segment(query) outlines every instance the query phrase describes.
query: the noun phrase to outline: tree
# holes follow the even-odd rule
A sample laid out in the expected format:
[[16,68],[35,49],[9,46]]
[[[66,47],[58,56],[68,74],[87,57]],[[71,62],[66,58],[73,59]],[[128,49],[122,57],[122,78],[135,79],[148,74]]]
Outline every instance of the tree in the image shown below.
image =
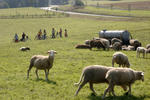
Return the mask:
[[84,5],[84,3],[80,0],[75,0],[73,5],[79,7],[83,7]]

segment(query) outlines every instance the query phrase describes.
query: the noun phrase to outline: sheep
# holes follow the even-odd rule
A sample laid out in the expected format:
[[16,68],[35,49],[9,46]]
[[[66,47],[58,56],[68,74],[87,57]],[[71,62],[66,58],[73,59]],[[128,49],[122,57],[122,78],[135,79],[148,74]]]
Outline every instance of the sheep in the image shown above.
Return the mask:
[[91,48],[95,47],[99,48],[97,49],[103,48],[104,51],[105,49],[105,47],[103,43],[99,40],[91,40],[90,42],[90,46]]
[[135,50],[134,46],[132,46],[128,45],[128,47],[122,46],[122,50],[127,51],[134,51]]
[[85,84],[89,82],[90,88],[93,92],[95,94],[96,94],[95,90],[93,88],[93,83],[105,83],[106,82],[105,77],[106,72],[110,69],[114,67],[108,67],[100,65],[93,65],[85,67],[82,71],[82,74],[81,74],[79,82],[74,84],[75,85],[79,85],[79,86],[75,94],[76,97],[77,95],[80,90]]
[[106,47],[108,51],[110,47],[110,44],[109,40],[108,40],[104,38],[102,38],[94,37],[93,40],[100,40],[101,42],[105,47],[105,49]]
[[85,44],[88,45],[90,45],[90,40],[85,40]]
[[28,47],[22,47],[21,46],[20,51],[26,51],[31,49]]
[[145,58],[146,48],[142,47],[138,47],[136,51],[136,54],[137,58],[140,57],[140,53],[144,54],[143,55],[143,58]]
[[50,50],[49,52],[48,50],[49,56],[37,55],[32,56],[32,59],[31,57],[29,68],[27,72],[27,80],[29,77],[29,73],[33,66],[37,69],[35,71],[37,78],[38,79],[39,79],[38,72],[38,70],[44,70],[45,72],[45,76],[47,81],[48,79],[49,70],[52,68],[54,60],[54,54],[56,54],[56,51],[52,50]]
[[108,51],[109,50],[110,44],[109,40],[102,38],[100,38],[100,40],[105,47],[105,49],[106,47]]
[[90,49],[92,48],[88,45],[76,45],[75,48],[78,49]]
[[132,69],[128,68],[113,68],[115,69],[110,69],[106,74],[106,75],[105,79],[109,82],[109,86],[108,87],[104,92],[103,97],[102,95],[102,99],[104,99],[106,94],[107,94],[108,90],[110,93],[110,90],[115,97],[114,89],[115,85],[117,85],[127,87],[128,85],[129,89],[128,92],[125,94],[130,94],[131,96],[131,86],[136,80],[140,80],[144,81],[144,72],[140,71],[136,71]]
[[150,44],[147,44],[146,47],[146,49],[149,49],[150,48]]
[[119,42],[115,42],[112,46],[113,50],[118,51],[122,49],[122,44]]
[[120,42],[120,44],[122,44],[122,40],[121,40],[117,38],[113,38],[111,41],[111,45],[112,45],[116,42]]
[[[86,67],[82,70],[82,74],[81,74],[79,82],[74,84],[74,85],[78,86],[79,84],[79,86],[75,94],[75,96],[77,96],[79,92],[84,85],[89,82],[90,88],[94,94],[96,94],[95,90],[93,88],[93,83],[107,83],[106,78],[105,80],[105,76],[108,70],[112,69],[114,67],[108,67],[101,65],[91,65]],[[124,90],[125,92],[126,89],[123,85],[122,87]]]
[[141,47],[142,45],[140,41],[139,43],[139,41],[135,39],[132,39],[129,41],[131,46],[135,46],[134,47],[136,51],[137,47]]
[[124,67],[127,66],[125,67],[130,67],[130,64],[128,58],[124,53],[120,52],[116,52],[113,54],[112,61],[112,67],[114,67],[114,65],[115,61],[118,65],[119,63],[119,68],[120,66]]

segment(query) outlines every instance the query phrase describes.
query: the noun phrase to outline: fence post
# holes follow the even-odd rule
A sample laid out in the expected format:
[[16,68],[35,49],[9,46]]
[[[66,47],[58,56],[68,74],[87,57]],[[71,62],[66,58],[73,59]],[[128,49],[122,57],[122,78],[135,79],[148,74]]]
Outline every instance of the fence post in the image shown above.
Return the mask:
[[113,10],[113,4],[111,4],[110,7],[111,10]]
[[128,11],[131,11],[131,4],[128,4]]

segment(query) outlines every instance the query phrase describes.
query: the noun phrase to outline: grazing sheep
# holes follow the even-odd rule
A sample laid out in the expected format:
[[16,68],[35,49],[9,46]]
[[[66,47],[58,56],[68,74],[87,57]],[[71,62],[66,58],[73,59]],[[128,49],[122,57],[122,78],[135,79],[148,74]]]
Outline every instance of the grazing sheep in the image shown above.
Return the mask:
[[95,90],[93,88],[93,83],[105,83],[106,82],[105,77],[106,74],[108,70],[114,68],[112,67],[107,67],[100,65],[90,65],[92,66],[88,66],[84,68],[80,77],[80,79],[78,83],[75,83],[75,85],[79,85],[79,86],[75,94],[75,97],[77,95],[80,90],[85,84],[89,82],[90,88],[93,92],[95,94],[96,94]]
[[112,45],[116,42],[120,42],[120,44],[122,44],[122,40],[121,40],[117,38],[113,38],[111,41],[111,45]]
[[146,47],[146,49],[149,49],[150,48],[150,44],[147,44]]
[[[105,80],[105,76],[108,70],[112,69],[114,67],[108,67],[100,65],[93,65],[85,67],[82,71],[82,74],[81,74],[79,82],[74,84],[75,85],[79,85],[79,86],[75,94],[75,96],[77,96],[79,91],[80,91],[80,90],[85,84],[89,82],[90,88],[93,92],[95,94],[96,94],[95,90],[93,88],[93,83],[107,83],[106,78]],[[126,91],[126,87],[122,86],[122,87],[124,90],[125,91]]]
[[138,47],[136,51],[136,54],[137,58],[140,57],[140,53],[144,54],[143,55],[143,58],[145,58],[146,48],[142,47]]
[[90,49],[92,48],[88,45],[76,45],[75,48],[78,49]]
[[119,68],[120,66],[124,67],[127,66],[125,67],[130,67],[130,62],[129,64],[128,58],[124,53],[120,52],[117,52],[113,54],[112,61],[112,67],[114,67],[114,65],[115,61],[118,65],[119,63]]
[[21,46],[20,51],[26,51],[31,49],[28,47],[22,47]]
[[114,89],[115,85],[124,86],[124,87],[128,86],[129,88],[128,92],[125,94],[131,94],[131,84],[133,84],[136,80],[140,80],[144,81],[144,73],[141,71],[135,71],[129,68],[113,68],[115,69],[110,69],[107,73],[105,79],[106,77],[106,79],[109,83],[109,84],[108,88],[104,91],[104,95],[103,95],[102,99],[104,99],[106,94],[107,94],[108,90],[110,93],[110,90],[115,97]]
[[137,47],[141,47],[142,46],[141,42],[137,41],[139,40],[132,39],[130,40],[130,44],[132,47],[133,45],[136,51]]
[[115,42],[112,46],[113,50],[118,51],[122,49],[122,44],[119,42]]
[[29,78],[29,73],[33,66],[37,69],[36,70],[35,72],[38,80],[39,77],[38,76],[38,70],[44,70],[45,72],[46,80],[48,80],[49,69],[50,70],[52,68],[54,60],[54,54],[56,54],[56,51],[52,50],[50,50],[49,52],[48,50],[49,56],[37,55],[32,56],[31,61],[30,59],[30,64],[29,68],[27,72],[27,78]]
[[104,51],[105,49],[105,47],[103,43],[99,40],[91,40],[90,42],[90,46],[91,48],[95,47],[99,48],[97,49],[103,48]]

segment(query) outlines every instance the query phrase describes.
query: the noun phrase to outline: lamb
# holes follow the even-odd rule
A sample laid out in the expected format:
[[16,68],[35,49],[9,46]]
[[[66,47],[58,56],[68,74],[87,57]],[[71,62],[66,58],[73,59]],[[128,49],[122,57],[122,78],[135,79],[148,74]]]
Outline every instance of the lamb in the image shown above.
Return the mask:
[[103,48],[104,51],[105,49],[105,47],[103,43],[99,40],[91,40],[90,42],[90,46],[91,48],[95,47],[99,48],[97,49]]
[[115,85],[124,86],[124,87],[128,86],[129,88],[128,92],[125,94],[131,94],[131,86],[136,80],[140,80],[144,81],[144,72],[140,71],[135,71],[129,68],[113,68],[115,69],[110,69],[107,73],[105,79],[106,77],[106,79],[109,83],[109,84],[108,88],[104,91],[104,93],[102,97],[102,99],[104,99],[106,94],[107,94],[108,90],[110,93],[110,90],[115,97],[114,89]]
[[150,44],[147,44],[146,47],[146,49],[149,49],[150,48]]
[[90,49],[91,51],[91,47],[88,45],[76,45],[75,48],[78,49]]
[[142,45],[140,41],[139,43],[139,41],[135,39],[131,39],[130,42],[130,44],[132,47],[133,45],[136,51],[137,47],[141,47]]
[[121,52],[117,52],[113,54],[112,61],[112,67],[114,67],[114,65],[115,61],[118,65],[119,63],[119,68],[120,66],[124,67],[127,66],[125,67],[130,67],[130,64],[128,58],[124,53]]
[[114,37],[111,41],[111,45],[112,45],[116,42],[120,42],[120,44],[122,44],[122,40],[115,38]]
[[136,54],[137,58],[140,57],[140,53],[144,54],[143,55],[143,58],[145,58],[146,48],[142,47],[138,47],[136,51]]
[[119,42],[115,42],[112,46],[113,50],[118,51],[122,49],[122,44]]
[[[93,92],[95,94],[96,94],[95,90],[93,88],[93,83],[107,83],[106,78],[105,80],[105,76],[108,70],[112,69],[114,67],[108,67],[100,65],[90,65],[92,66],[88,66],[84,68],[80,77],[80,78],[79,82],[74,84],[75,85],[79,85],[79,86],[75,94],[75,96],[77,96],[79,91],[80,91],[80,90],[85,84],[89,82],[90,88]],[[122,86],[125,91],[126,89],[126,88]]]
[[31,57],[29,68],[27,72],[27,78],[29,78],[29,73],[33,66],[36,68],[35,72],[38,80],[39,77],[38,74],[38,70],[44,70],[45,72],[45,76],[47,81],[48,79],[49,70],[52,68],[54,60],[54,54],[56,54],[56,51],[52,50],[50,50],[49,52],[48,50],[49,56],[37,55],[32,56],[32,59]]
[[28,47],[22,47],[21,46],[20,51],[26,51],[31,49]]

